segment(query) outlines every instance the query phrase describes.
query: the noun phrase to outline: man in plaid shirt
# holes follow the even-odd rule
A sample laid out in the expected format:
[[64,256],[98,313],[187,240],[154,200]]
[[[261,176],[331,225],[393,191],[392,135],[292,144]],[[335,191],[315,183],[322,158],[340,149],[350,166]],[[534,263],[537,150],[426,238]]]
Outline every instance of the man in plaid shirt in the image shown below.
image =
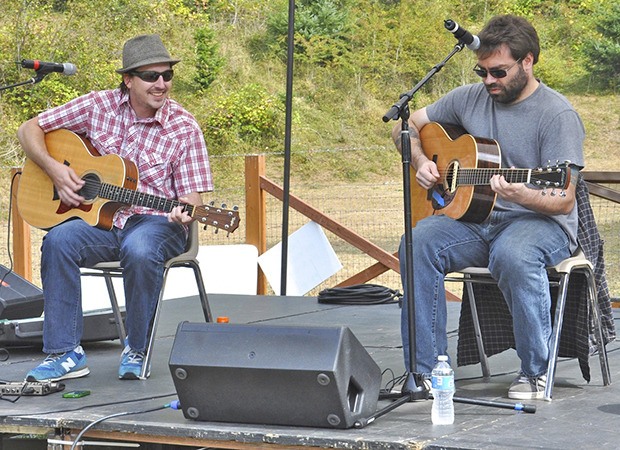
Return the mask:
[[[118,89],[92,92],[45,112],[21,125],[18,131],[18,138],[29,159],[41,167],[53,182],[60,200],[67,206],[77,207],[86,200],[79,193],[85,182],[72,168],[55,160],[48,152],[45,143],[45,133],[62,128],[67,129],[87,138],[101,155],[116,154],[133,162],[139,173],[138,191],[194,205],[202,205],[200,193],[213,190],[208,154],[203,135],[194,117],[169,97],[173,74],[172,66],[180,60],[171,58],[158,35],[141,35],[127,41],[123,49],[123,67],[117,70],[123,77]],[[44,238],[42,247],[41,274],[45,299],[43,345],[47,358],[27,375],[27,381],[54,381],[85,376],[89,373],[85,354],[80,344],[83,328],[81,297],[80,267],[90,267],[100,262],[120,260],[124,269],[127,338],[118,371],[120,379],[140,379],[150,324],[162,284],[165,261],[184,252],[187,238],[187,226],[193,219],[179,206],[167,213],[139,206],[129,206],[118,211],[114,217],[112,231],[93,227],[81,220],[69,220],[51,229]]]

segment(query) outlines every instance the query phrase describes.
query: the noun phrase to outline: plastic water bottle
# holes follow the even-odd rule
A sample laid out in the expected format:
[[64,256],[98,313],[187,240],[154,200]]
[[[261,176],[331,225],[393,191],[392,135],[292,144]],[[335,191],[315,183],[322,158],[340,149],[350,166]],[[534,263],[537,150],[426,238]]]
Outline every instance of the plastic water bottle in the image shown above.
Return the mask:
[[454,415],[453,396],[455,391],[454,376],[454,370],[449,366],[447,355],[439,355],[437,364],[432,371],[432,387],[431,391],[433,395],[433,401],[431,413],[431,419],[433,424],[442,425],[454,424]]

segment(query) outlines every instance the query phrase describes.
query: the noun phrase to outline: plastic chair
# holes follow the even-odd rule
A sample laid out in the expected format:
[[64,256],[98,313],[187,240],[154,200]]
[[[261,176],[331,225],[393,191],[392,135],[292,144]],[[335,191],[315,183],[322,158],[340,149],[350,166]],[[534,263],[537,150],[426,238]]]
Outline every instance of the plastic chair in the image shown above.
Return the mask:
[[[157,326],[161,309],[161,305],[165,290],[167,277],[170,269],[177,267],[185,267],[193,270],[206,323],[212,321],[212,316],[206,292],[202,275],[197,258],[199,247],[198,224],[195,220],[189,227],[188,239],[185,252],[178,256],[170,259],[164,263],[163,281],[162,286],[152,320],[141,374],[141,378],[147,378],[150,373],[150,367]],[[82,271],[82,276],[96,276],[104,278],[118,330],[119,338],[124,345],[126,334],[121,308],[120,308],[113,284],[112,278],[123,278],[123,269],[119,261],[113,261],[99,263]]]
[[[552,331],[549,347],[549,358],[547,372],[547,381],[544,394],[544,400],[551,401],[561,333],[568,291],[568,285],[571,274],[579,272],[586,276],[587,288],[587,300],[590,304],[596,336],[597,346],[604,386],[611,384],[610,372],[602,328],[601,315],[597,299],[597,293],[592,263],[585,256],[582,250],[578,249],[572,257],[566,259],[557,265],[548,268],[550,286],[558,286],[558,291]],[[496,284],[487,268],[469,267],[445,278],[446,281],[464,282],[469,297],[474,330],[484,379],[488,379],[491,375],[484,347],[474,292],[473,284],[477,283]]]

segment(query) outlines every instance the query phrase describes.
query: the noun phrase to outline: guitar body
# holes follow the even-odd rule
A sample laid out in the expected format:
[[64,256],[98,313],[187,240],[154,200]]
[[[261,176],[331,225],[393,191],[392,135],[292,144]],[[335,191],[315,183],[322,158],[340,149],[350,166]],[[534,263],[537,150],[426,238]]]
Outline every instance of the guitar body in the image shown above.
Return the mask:
[[[89,224],[104,229],[111,229],[114,213],[125,204],[102,198],[84,188],[80,193],[88,200],[77,208],[70,207],[60,202],[55,188],[50,178],[37,164],[27,159],[22,171],[18,186],[17,199],[18,210],[23,219],[31,225],[38,228],[47,229],[72,218],[80,218]],[[137,189],[138,175],[136,166],[130,161],[115,155],[99,155],[90,143],[73,132],[64,129],[60,129],[46,134],[46,145],[51,156],[58,161],[72,168],[82,179],[99,181],[133,190]]]
[[425,155],[436,162],[440,174],[442,178],[434,188],[427,191],[415,182],[415,169],[410,169],[412,175],[411,194],[412,226],[424,218],[433,215],[442,214],[458,220],[480,223],[488,217],[494,206],[496,195],[488,185],[458,185],[452,176],[460,168],[475,168],[492,169],[500,167],[501,159],[499,146],[495,140],[475,137],[468,134],[461,127],[440,124],[432,122],[421,128],[420,138]]

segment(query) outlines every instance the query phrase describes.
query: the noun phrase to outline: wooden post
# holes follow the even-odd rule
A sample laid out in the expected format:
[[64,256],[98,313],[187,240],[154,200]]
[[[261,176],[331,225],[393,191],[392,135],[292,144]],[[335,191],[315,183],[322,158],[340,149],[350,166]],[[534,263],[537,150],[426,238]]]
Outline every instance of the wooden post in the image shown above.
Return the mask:
[[[266,198],[265,193],[261,188],[261,177],[264,177],[266,172],[266,164],[264,155],[250,155],[245,157],[245,184],[246,206],[246,243],[257,247],[259,255],[263,254],[267,250],[266,239]],[[262,295],[267,294],[267,280],[260,267],[257,267],[258,273],[257,290],[257,294]]]
[[11,203],[11,218],[13,226],[13,242],[14,264],[14,271],[19,275],[32,283],[32,260],[31,237],[30,226],[23,220],[19,214],[17,206],[17,192],[19,177],[15,175],[21,170],[18,168],[11,168],[11,178],[12,182],[11,189],[12,194]]

